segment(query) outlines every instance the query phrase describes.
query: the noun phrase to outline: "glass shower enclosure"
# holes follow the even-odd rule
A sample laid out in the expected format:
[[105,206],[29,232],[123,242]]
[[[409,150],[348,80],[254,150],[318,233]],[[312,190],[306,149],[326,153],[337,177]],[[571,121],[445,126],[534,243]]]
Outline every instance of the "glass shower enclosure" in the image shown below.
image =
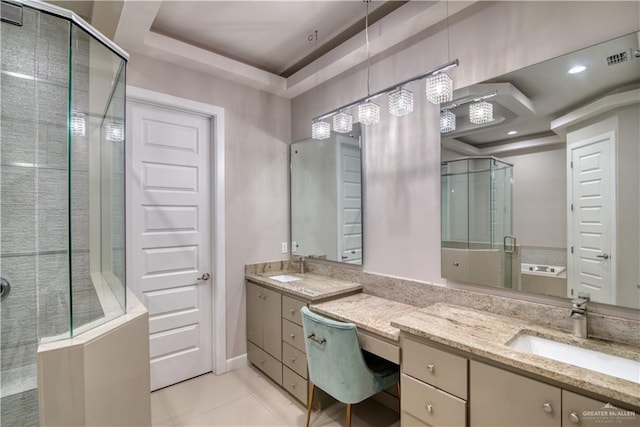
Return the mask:
[[513,191],[513,165],[493,157],[470,157],[441,162],[441,213],[442,273],[445,278],[471,283],[476,283],[505,288],[512,288],[519,276],[519,269],[514,266],[517,255],[516,239],[513,235],[512,195]]
[[0,304],[0,393],[0,425],[38,425],[36,353],[39,343],[74,337],[125,313],[124,169],[125,71],[127,55],[81,19],[66,10],[38,1],[2,1],[0,36]]

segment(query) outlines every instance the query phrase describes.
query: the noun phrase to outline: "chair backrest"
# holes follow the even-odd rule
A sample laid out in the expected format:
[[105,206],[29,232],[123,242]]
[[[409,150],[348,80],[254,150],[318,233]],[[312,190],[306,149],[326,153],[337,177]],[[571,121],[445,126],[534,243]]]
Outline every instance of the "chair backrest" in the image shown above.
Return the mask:
[[314,384],[339,401],[346,403],[358,403],[375,393],[376,380],[373,373],[366,365],[359,342],[355,324],[335,321],[312,312],[305,306],[301,310],[308,366],[309,378]]

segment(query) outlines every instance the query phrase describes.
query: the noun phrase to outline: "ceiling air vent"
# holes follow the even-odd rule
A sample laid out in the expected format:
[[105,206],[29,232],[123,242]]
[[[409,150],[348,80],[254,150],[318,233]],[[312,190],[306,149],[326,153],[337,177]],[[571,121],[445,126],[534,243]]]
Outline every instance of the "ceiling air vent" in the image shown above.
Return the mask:
[[631,54],[630,50],[626,50],[607,56],[605,59],[605,61],[608,66],[612,66],[618,64],[629,61],[631,58]]

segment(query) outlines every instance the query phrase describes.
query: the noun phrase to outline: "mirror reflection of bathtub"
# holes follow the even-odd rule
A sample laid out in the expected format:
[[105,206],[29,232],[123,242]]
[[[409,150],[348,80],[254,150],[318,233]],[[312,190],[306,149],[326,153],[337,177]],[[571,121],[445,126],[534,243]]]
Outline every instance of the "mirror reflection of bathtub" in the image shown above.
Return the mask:
[[562,266],[545,265],[522,263],[521,267],[520,290],[527,292],[562,297],[566,297],[567,282],[566,267]]

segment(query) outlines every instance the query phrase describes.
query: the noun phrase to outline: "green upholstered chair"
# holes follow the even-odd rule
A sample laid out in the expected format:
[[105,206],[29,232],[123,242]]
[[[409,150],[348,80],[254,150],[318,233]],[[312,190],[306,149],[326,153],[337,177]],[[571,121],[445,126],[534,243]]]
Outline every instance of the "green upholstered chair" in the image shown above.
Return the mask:
[[309,426],[314,389],[318,387],[337,400],[347,404],[347,427],[351,425],[351,405],[362,401],[385,389],[399,382],[399,366],[393,363],[367,352],[362,351],[360,345],[355,324],[340,322],[321,316],[311,311],[305,306],[301,310],[308,366],[309,380],[309,393],[306,426]]

